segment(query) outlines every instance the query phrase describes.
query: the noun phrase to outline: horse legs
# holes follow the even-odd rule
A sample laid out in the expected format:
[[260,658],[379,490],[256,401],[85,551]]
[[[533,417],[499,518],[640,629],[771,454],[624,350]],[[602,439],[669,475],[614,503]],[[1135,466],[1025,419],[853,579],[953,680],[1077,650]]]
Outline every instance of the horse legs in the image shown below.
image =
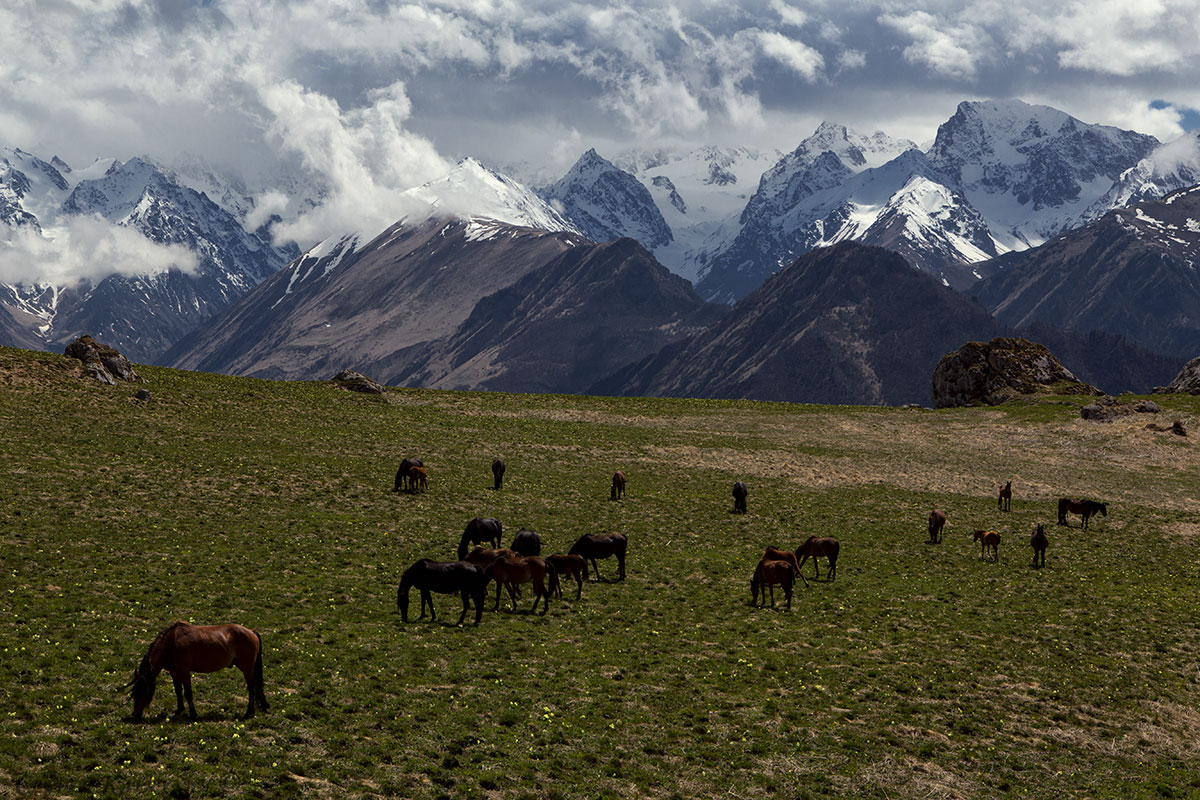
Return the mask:
[[435,612],[432,600],[431,592],[427,589],[422,588],[420,591],[421,595],[421,612],[418,618],[419,620],[425,618],[426,605],[428,605],[431,622],[435,620]]
[[583,583],[581,573],[577,571],[573,574],[577,583],[577,594],[576,599],[577,601],[581,598],[582,586]]
[[177,699],[177,708],[175,712],[175,716],[181,716],[184,711],[184,686],[182,680],[172,674],[172,678],[175,692]]
[[591,556],[592,570],[595,575],[597,582],[602,582],[602,578],[599,574],[597,560]]
[[187,702],[190,720],[197,720],[197,715],[193,701],[193,693],[190,674],[185,674],[183,679],[184,693]]
[[461,626],[469,609],[470,603],[470,594],[468,590],[464,589],[461,593],[461,595],[463,606],[457,625]]
[[626,576],[625,571],[625,553],[617,553],[619,579],[624,580]]

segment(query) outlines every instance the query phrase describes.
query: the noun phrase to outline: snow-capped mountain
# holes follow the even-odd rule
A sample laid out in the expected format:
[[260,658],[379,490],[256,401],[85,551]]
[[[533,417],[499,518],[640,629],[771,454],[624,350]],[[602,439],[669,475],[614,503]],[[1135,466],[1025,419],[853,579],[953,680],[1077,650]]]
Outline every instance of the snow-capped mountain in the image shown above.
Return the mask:
[[668,245],[673,239],[672,232],[647,188],[632,175],[598,155],[594,149],[589,149],[578,160],[563,178],[538,193],[576,225],[582,232],[595,242],[604,242],[623,237],[634,238],[650,250]]
[[1200,130],[1189,132],[1174,140],[1162,144],[1135,165],[1122,173],[1114,184],[1084,215],[1074,227],[1078,227],[1098,219],[1110,210],[1129,206],[1141,201],[1160,198],[1180,189],[1200,184]]

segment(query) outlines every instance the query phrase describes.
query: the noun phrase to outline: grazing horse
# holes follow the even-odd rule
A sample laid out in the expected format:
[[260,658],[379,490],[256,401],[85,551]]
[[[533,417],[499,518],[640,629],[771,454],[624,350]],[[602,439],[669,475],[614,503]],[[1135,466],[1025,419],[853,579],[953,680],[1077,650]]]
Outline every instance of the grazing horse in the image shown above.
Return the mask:
[[404,622],[408,621],[409,589],[415,586],[421,593],[421,613],[419,619],[423,619],[428,606],[431,622],[436,619],[431,593],[461,594],[463,609],[457,624],[461,625],[469,609],[470,603],[474,599],[476,609],[475,624],[479,624],[486,595],[487,580],[482,569],[475,564],[466,561],[438,562],[428,559],[420,559],[404,572],[397,593],[397,607]]
[[794,552],[783,549],[773,546],[768,546],[765,551],[760,561],[780,560],[789,563],[795,568],[797,577],[808,587],[807,579],[800,572],[798,560]]
[[413,466],[409,472],[409,481],[410,491],[414,492],[419,491],[423,492],[427,490],[427,472],[425,468],[421,466]]
[[[790,611],[795,577],[798,573],[792,563],[784,560],[769,560],[765,558],[758,563],[751,582],[752,604],[765,605],[768,588],[771,594],[771,604],[774,608],[773,585],[781,585],[785,594],[787,607]],[[761,603],[758,602],[761,591]]]
[[467,558],[468,547],[486,542],[490,542],[494,548],[500,547],[502,531],[502,525],[497,518],[474,518],[467,523],[459,543],[457,553],[459,560],[463,560]]
[[732,492],[734,499],[734,513],[739,513],[743,514],[747,513],[747,504],[746,500],[748,493],[748,488],[744,482],[738,481],[733,485]]
[[934,510],[930,513],[928,523],[929,543],[940,543],[942,539],[942,531],[946,523],[946,517],[945,513],[939,510]]
[[1034,552],[1033,557],[1033,567],[1044,566],[1045,562],[1045,552],[1048,547],[1048,537],[1042,524],[1038,524],[1035,530],[1031,535],[1030,541]]
[[503,478],[506,468],[505,462],[501,459],[497,458],[492,463],[492,472],[494,479],[494,490],[500,490],[502,487]]
[[562,596],[561,581],[564,576],[571,576],[577,581],[577,593],[576,600],[580,600],[583,582],[588,578],[588,567],[585,559],[579,555],[566,555],[556,554],[546,556],[546,561],[554,567],[556,574],[559,578],[556,594],[560,599]]
[[540,556],[541,548],[541,543],[539,535],[532,530],[522,528],[517,533],[509,547],[520,555],[528,557],[533,556]]
[[144,711],[154,697],[158,673],[165,668],[172,677],[177,699],[176,715],[182,715],[186,698],[190,719],[196,719],[191,680],[191,672],[212,673],[235,664],[241,671],[245,680],[249,697],[245,718],[253,717],[256,706],[263,711],[269,710],[264,690],[261,638],[257,632],[238,624],[199,626],[178,620],[166,628],[153,640],[126,688],[132,688],[133,720],[141,722]]
[[[499,558],[510,556],[515,556],[520,555],[509,548],[493,549],[486,549],[477,547],[465,556],[465,560],[485,570],[491,563]],[[497,583],[496,592],[496,606],[498,607],[500,599],[500,585]]]
[[627,538],[624,534],[616,533],[607,535],[601,534],[586,534],[579,537],[569,550],[569,554],[581,556],[591,562],[592,571],[595,572],[597,580],[601,580],[596,559],[605,559],[611,556],[616,556],[618,563],[618,580],[625,580],[625,558],[627,547]]
[[626,477],[623,471],[619,470],[614,473],[612,480],[610,499],[615,500],[625,495]]
[[1011,511],[1011,501],[1012,493],[1010,480],[999,490],[998,503],[998,508],[1003,511]]
[[801,568],[810,556],[814,562],[815,578],[819,580],[819,570],[818,559],[825,556],[828,560],[827,580],[831,582],[835,578],[837,561],[840,549],[840,545],[837,539],[830,537],[821,537],[811,536],[795,550],[796,556],[800,558],[799,564]]
[[[530,613],[536,612],[539,601],[544,601],[543,615],[548,611],[550,594],[558,589],[557,574],[553,566],[544,559],[537,557],[508,556],[496,559],[484,571],[487,579],[496,581],[498,586],[502,585],[508,590],[513,606],[512,610],[516,612],[516,596],[514,586],[531,581],[534,585],[535,597]],[[499,608],[499,598],[495,609]]]
[[423,467],[423,461],[418,458],[405,458],[401,463],[395,477],[394,492],[399,492],[402,488],[406,489],[415,488],[415,486],[410,486],[411,470],[415,467]]
[[1001,539],[1000,535],[997,531],[976,530],[973,535],[973,540],[981,543],[981,559],[985,559],[986,553],[990,551],[993,556],[992,560],[998,562],[998,549]]
[[1103,516],[1107,516],[1107,507],[1105,503],[1088,500],[1077,500],[1070,498],[1061,498],[1058,505],[1058,525],[1068,525],[1066,517],[1067,513],[1081,515],[1083,531],[1088,528],[1089,519],[1098,512]]

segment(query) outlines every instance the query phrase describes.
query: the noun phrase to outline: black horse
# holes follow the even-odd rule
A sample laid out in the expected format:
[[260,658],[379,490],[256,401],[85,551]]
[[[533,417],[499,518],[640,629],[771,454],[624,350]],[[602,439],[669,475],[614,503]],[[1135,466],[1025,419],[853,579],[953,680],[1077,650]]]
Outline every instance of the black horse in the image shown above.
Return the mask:
[[604,559],[615,555],[618,562],[618,579],[623,580],[625,576],[625,558],[627,547],[627,537],[619,533],[606,535],[600,534],[586,534],[580,537],[571,547],[569,554],[581,556],[592,563],[592,570],[596,575],[597,580],[600,580],[596,558]]
[[1048,537],[1042,524],[1038,524],[1031,536],[1030,542],[1034,552],[1033,557],[1033,567],[1045,566],[1045,552],[1049,545]]
[[413,467],[423,467],[423,461],[418,458],[405,458],[401,463],[395,477],[394,492],[399,492],[403,488],[417,488],[414,486],[410,487],[410,474]]
[[499,548],[502,534],[502,525],[497,518],[473,518],[466,526],[458,546],[457,554],[459,560],[465,559],[470,546],[486,542],[491,543],[493,548]]
[[747,504],[748,488],[744,482],[738,481],[733,485],[732,494],[735,503],[734,508],[734,513],[747,513]]
[[541,548],[541,543],[539,535],[535,532],[531,530],[522,528],[515,536],[509,548],[524,557],[540,556]]
[[1066,514],[1071,513],[1080,515],[1082,520],[1082,529],[1087,530],[1089,519],[1097,513],[1107,517],[1107,507],[1105,503],[1089,500],[1077,500],[1070,498],[1061,498],[1058,505],[1058,525],[1068,525]]
[[428,605],[431,622],[435,620],[435,615],[431,592],[447,594],[458,593],[462,596],[463,608],[457,624],[462,625],[470,605],[470,601],[474,600],[476,609],[475,624],[480,623],[488,579],[482,569],[476,565],[465,561],[447,562],[437,562],[430,559],[420,559],[404,572],[397,593],[397,607],[404,621],[408,622],[408,595],[410,587],[415,587],[421,592],[421,616],[417,619],[423,619]]
[[503,478],[506,468],[505,462],[501,459],[497,458],[492,462],[492,471],[494,479],[494,489],[498,491],[502,488]]

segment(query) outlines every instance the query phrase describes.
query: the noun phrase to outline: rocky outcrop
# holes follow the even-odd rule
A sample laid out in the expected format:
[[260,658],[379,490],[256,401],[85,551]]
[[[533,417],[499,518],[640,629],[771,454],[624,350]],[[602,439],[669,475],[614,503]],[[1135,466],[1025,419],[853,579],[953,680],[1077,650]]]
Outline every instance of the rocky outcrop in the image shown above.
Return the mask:
[[941,358],[934,372],[932,390],[934,406],[939,408],[975,405],[996,405],[1019,395],[1048,394],[1102,394],[1094,387],[1081,381],[1060,363],[1046,347],[1023,339],[1002,336],[987,343],[970,342]]
[[1174,393],[1200,395],[1200,356],[1188,362],[1167,387],[1157,387],[1153,390],[1157,393]]
[[382,394],[385,390],[382,385],[362,373],[352,370],[343,370],[331,379],[333,384],[350,391],[371,394]]
[[129,360],[114,348],[97,342],[89,335],[83,335],[67,346],[64,355],[80,360],[88,373],[101,382],[111,385],[116,385],[117,380],[132,382],[144,381],[134,370]]
[[1082,419],[1094,421],[1105,422],[1138,413],[1161,413],[1161,408],[1153,401],[1123,402],[1118,398],[1110,396],[1104,396],[1080,409],[1080,415]]

